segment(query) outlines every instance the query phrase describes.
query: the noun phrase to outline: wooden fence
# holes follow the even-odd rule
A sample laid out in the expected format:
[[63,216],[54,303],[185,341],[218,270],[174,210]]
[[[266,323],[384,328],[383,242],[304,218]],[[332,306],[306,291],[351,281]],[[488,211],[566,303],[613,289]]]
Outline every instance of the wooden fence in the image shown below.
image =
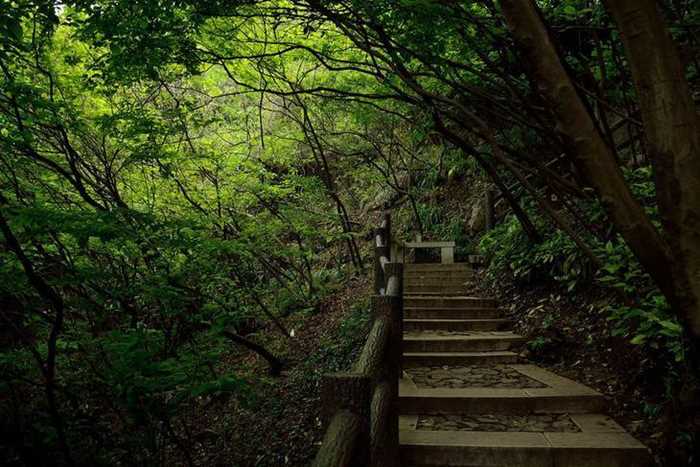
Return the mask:
[[374,294],[372,300],[373,323],[362,351],[352,371],[348,373],[336,373],[324,375],[321,382],[321,417],[325,433],[321,447],[313,463],[313,467],[343,467],[350,466],[399,467],[398,396],[398,383],[401,376],[403,299],[403,264],[392,262],[391,253],[392,240],[390,214],[385,213],[380,227],[374,237]]

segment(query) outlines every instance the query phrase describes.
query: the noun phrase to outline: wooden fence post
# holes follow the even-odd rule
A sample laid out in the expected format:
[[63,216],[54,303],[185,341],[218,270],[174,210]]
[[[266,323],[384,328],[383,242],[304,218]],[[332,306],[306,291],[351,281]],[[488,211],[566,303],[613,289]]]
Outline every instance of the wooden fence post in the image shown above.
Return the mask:
[[371,395],[372,386],[369,377],[355,373],[334,373],[324,375],[321,381],[321,418],[324,431],[328,428],[334,416],[340,411],[345,410],[359,417],[360,423],[360,433],[357,444],[360,448],[355,450],[355,458],[352,463],[353,466],[363,466],[368,465],[368,447],[370,443],[370,410],[372,394]]

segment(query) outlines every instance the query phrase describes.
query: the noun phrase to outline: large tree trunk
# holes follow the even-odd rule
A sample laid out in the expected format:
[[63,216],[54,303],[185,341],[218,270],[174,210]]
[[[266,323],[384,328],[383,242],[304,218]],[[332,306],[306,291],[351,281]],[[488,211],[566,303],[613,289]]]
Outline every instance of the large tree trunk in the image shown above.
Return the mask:
[[517,43],[522,49],[530,63],[543,95],[549,102],[557,120],[557,128],[564,136],[573,149],[576,164],[593,186],[608,215],[638,259],[671,303],[677,303],[672,275],[671,259],[668,247],[628,187],[611,149],[602,136],[591,115],[562,64],[538,10],[532,0],[501,0],[502,11]]
[[700,337],[700,124],[676,46],[653,0],[605,0],[620,30],[639,99],[649,152],[655,171],[658,205],[673,257],[673,277],[679,307],[694,337]]

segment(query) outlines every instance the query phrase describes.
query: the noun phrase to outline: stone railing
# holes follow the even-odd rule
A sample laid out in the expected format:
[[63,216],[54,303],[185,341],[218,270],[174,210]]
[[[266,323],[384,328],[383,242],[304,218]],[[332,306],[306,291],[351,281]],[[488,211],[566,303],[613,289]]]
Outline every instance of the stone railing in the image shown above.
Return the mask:
[[416,249],[440,249],[441,263],[446,264],[450,264],[454,263],[454,254],[456,243],[453,241],[443,241],[439,242],[431,241],[418,241],[414,242],[406,242],[404,245],[404,256],[407,250]]
[[314,467],[370,467],[399,467],[398,410],[398,383],[401,376],[403,297],[403,264],[392,261],[391,254],[392,239],[390,214],[385,213],[381,225],[373,239],[375,256],[374,267],[374,295],[372,299],[373,324],[361,353],[351,372],[327,374],[323,376],[321,383],[321,419],[326,431],[321,446],[313,463]]

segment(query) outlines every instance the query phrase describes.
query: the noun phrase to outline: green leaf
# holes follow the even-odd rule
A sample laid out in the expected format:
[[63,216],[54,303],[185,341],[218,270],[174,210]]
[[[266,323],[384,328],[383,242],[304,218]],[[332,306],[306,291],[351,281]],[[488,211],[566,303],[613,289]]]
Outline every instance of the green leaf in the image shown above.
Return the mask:
[[639,345],[643,344],[646,342],[647,336],[643,335],[639,334],[641,335],[637,335],[630,341],[632,344]]

